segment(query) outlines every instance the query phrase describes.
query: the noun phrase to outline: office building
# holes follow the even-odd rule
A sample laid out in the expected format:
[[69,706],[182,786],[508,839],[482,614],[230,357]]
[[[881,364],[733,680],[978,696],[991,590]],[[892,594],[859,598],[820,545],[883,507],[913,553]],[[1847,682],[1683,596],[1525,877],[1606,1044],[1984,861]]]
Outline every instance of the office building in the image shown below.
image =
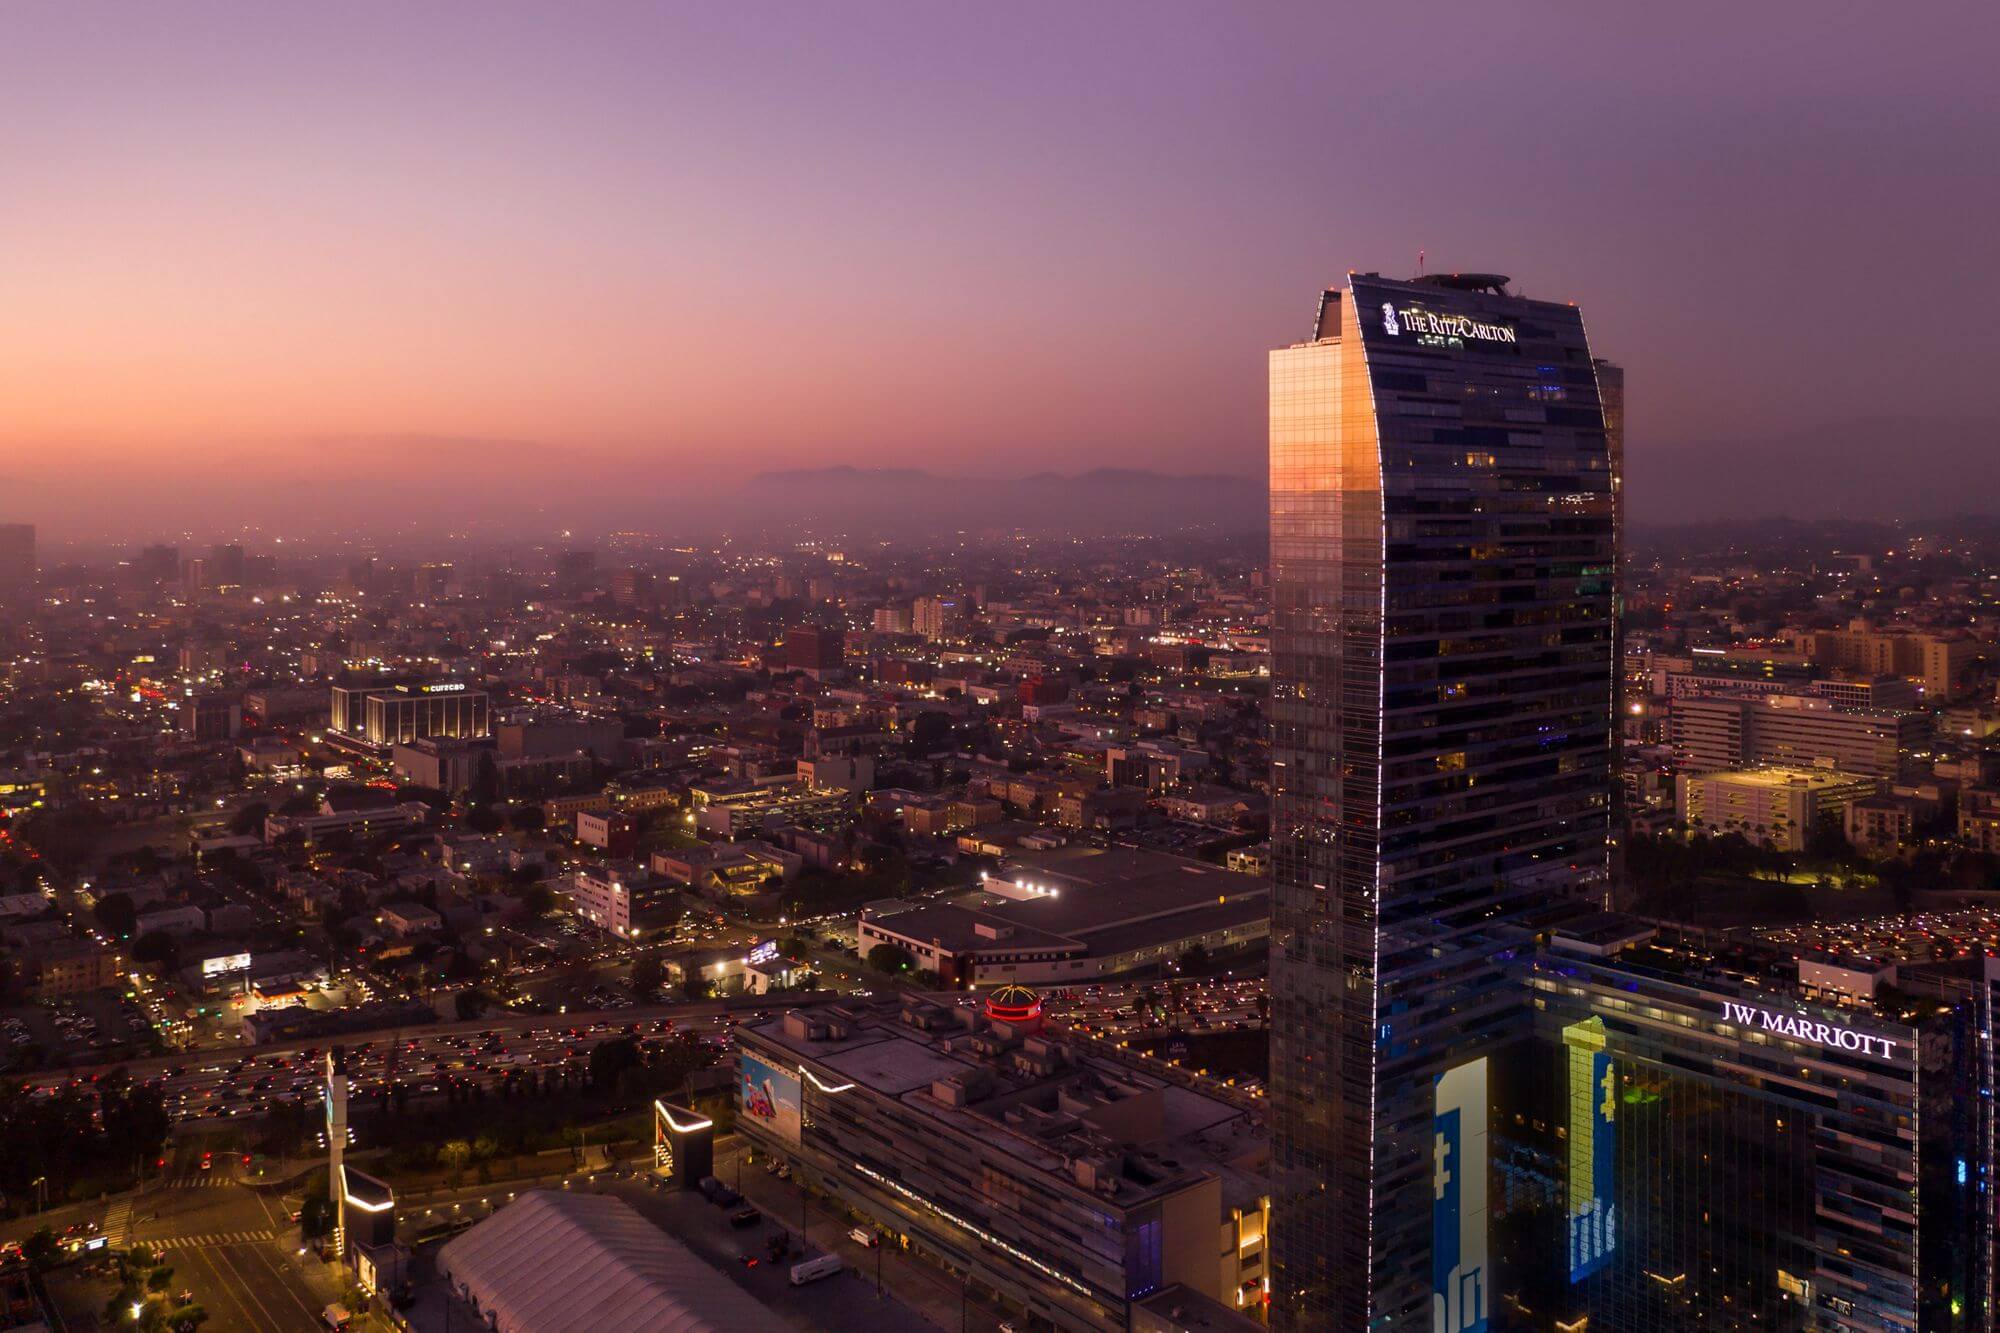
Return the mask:
[[1968,788],[1961,793],[1958,817],[1958,840],[1969,849],[1993,855],[2000,855],[2000,790]]
[[1676,779],[1676,814],[1679,821],[1698,834],[1739,833],[1757,845],[1781,851],[1802,851],[1822,818],[1844,825],[1847,804],[1879,793],[1881,781],[1831,770],[1773,766],[1700,774],[1679,774]]
[[913,1249],[999,1296],[1019,1326],[1104,1331],[1131,1329],[1137,1304],[1175,1285],[1233,1311],[1258,1308],[1264,1295],[1267,1147],[1252,1111],[1045,1034],[1035,994],[1013,987],[974,1007],[890,996],[748,1022],[738,1027],[738,1130],[756,1149],[788,1162],[796,1178],[839,1201]]
[[1915,711],[1840,707],[1821,696],[1768,694],[1751,697],[1715,695],[1678,699],[1671,704],[1667,729],[1681,771],[1698,773],[1756,765],[1829,766],[1854,774],[1892,779],[1899,772],[1901,756],[1920,750],[1931,736],[1929,716]]
[[486,741],[440,737],[424,737],[393,745],[390,752],[392,771],[398,776],[416,785],[455,795],[468,790],[478,781],[483,767],[493,761],[494,747]]
[[373,753],[386,753],[392,746],[428,737],[466,739],[487,737],[491,732],[491,714],[488,694],[452,681],[331,687],[329,741]]
[[1972,638],[1929,633],[1880,631],[1858,622],[1846,630],[1818,632],[1802,636],[1800,647],[1816,663],[1870,674],[1893,674],[1917,681],[1929,701],[1939,701],[1949,697],[1979,653],[1980,644]]
[[784,660],[786,669],[803,672],[816,680],[837,676],[841,672],[844,658],[844,632],[837,628],[813,625],[802,625],[791,628],[786,634],[784,642]]
[[937,596],[915,598],[911,611],[911,621],[914,632],[932,640],[944,638],[956,628],[960,615],[959,599]]
[[0,523],[0,590],[15,591],[31,587],[36,580],[37,568],[36,530],[32,525],[19,523]]
[[1491,934],[1509,919],[1554,901],[1601,893],[1608,860],[1616,532],[1613,463],[1597,365],[1574,306],[1510,296],[1498,275],[1457,275],[1406,282],[1358,274],[1322,296],[1311,340],[1271,354],[1272,711],[1274,1322],[1298,1329],[1487,1327],[1486,1056],[1517,1030],[1523,1004],[1496,957]]
[[139,582],[146,583],[164,583],[180,578],[181,566],[179,547],[171,545],[157,544],[143,547],[133,562],[133,570]]
[[240,544],[219,544],[212,547],[208,559],[208,574],[216,587],[240,587],[245,581],[247,572],[247,559],[245,550]]
[[622,607],[633,608],[649,605],[654,599],[655,578],[651,572],[629,567],[619,571],[613,576],[611,588],[614,603]]
[[181,735],[195,741],[216,741],[233,739],[240,735],[242,728],[242,705],[237,697],[219,694],[201,694],[184,697],[180,702],[179,718]]

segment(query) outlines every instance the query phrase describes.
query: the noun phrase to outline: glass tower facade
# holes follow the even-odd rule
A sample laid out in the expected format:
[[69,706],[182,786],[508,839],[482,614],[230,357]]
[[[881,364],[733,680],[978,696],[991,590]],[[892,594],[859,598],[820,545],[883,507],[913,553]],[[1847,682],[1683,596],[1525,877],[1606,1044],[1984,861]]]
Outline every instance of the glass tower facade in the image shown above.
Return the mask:
[[1488,1132],[1495,1057],[1521,1035],[1525,996],[1508,971],[1509,924],[1549,903],[1598,895],[1605,880],[1611,782],[1615,528],[1612,456],[1599,378],[1575,307],[1508,296],[1500,279],[1481,275],[1403,282],[1359,275],[1323,295],[1313,340],[1272,353],[1270,409],[1274,908],[1272,957],[1274,1166],[1273,1322],[1287,1328],[1480,1330],[1492,1320]]

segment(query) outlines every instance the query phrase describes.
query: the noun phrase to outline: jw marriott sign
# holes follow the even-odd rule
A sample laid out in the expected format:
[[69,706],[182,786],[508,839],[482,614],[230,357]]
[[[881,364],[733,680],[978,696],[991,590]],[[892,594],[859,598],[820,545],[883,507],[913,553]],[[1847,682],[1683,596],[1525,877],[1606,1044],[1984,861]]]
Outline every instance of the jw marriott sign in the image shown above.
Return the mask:
[[1899,1042],[1801,1016],[1773,1012],[1756,1006],[1723,1001],[1724,1021],[1748,1027],[1758,1028],[1797,1040],[1825,1047],[1893,1059]]

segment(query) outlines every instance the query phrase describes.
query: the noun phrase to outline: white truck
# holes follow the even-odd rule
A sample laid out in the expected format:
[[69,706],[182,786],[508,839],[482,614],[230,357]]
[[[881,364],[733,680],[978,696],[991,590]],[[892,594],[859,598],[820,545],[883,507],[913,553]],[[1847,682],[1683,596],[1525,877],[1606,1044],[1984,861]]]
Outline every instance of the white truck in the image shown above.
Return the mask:
[[794,1265],[790,1271],[791,1285],[803,1285],[839,1273],[845,1266],[839,1255],[827,1254],[806,1259]]

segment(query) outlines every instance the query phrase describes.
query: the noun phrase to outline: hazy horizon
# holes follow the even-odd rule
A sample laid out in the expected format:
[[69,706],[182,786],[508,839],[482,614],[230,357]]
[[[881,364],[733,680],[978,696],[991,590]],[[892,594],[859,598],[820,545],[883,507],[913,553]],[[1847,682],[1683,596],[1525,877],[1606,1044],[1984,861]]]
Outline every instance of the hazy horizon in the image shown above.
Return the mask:
[[758,472],[845,464],[997,479],[1104,467],[1259,478],[1264,465],[1264,353],[1307,334],[1316,292],[1346,270],[1501,269],[1527,294],[1579,303],[1597,352],[1628,367],[1631,514],[1643,522],[1770,514],[1921,518],[1994,505],[2000,425],[1982,378],[2000,277],[1976,260],[2000,195],[2000,101],[1983,66],[2000,33],[1992,7],[1689,6],[1623,11],[1457,5],[1391,12],[1118,5],[975,10],[894,5],[713,7],[360,4],[329,9],[199,2],[167,11],[85,4],[18,12],[0,58],[10,114],[0,133],[0,291],[0,519],[35,522],[51,543],[228,530],[369,531],[423,523],[606,525],[704,519]]

